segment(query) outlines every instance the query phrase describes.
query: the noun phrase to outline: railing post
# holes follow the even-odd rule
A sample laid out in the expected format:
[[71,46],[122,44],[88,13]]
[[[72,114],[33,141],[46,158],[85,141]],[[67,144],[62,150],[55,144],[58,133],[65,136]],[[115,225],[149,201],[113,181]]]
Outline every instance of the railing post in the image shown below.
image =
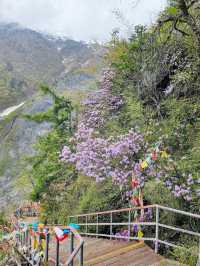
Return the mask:
[[23,246],[25,246],[26,238],[26,234],[24,230],[23,235]]
[[19,232],[18,239],[18,246],[20,246],[21,236],[20,237],[21,234]]
[[30,232],[29,233],[29,259],[33,258],[32,257],[32,240]]
[[23,246],[26,246],[26,231],[24,231],[23,236]]
[[47,230],[46,234],[46,238],[45,253],[45,262],[48,262],[49,252],[49,241],[50,235],[48,231],[48,229],[45,230]]
[[80,257],[79,262],[80,266],[83,266],[83,243],[82,243],[80,251]]
[[[99,220],[98,217],[98,213],[96,217],[97,218],[96,223],[97,221],[96,226],[96,235],[99,235],[98,234],[98,224]],[[99,236],[95,236],[97,237]]]
[[200,237],[199,239],[199,248],[198,259],[197,266],[200,266]]
[[112,212],[110,214],[110,239],[112,239],[112,223],[113,219]]
[[128,218],[128,224],[129,222],[128,227],[128,238],[130,242],[131,227],[130,222],[131,224],[131,212],[129,209]]
[[29,244],[29,230],[27,228],[26,233],[26,246],[30,245]]
[[158,247],[159,233],[159,208],[156,204],[156,226],[155,241],[155,253],[158,253]]
[[88,222],[88,218],[86,214],[86,233],[88,233],[88,223],[87,225]]
[[24,246],[27,246],[27,231],[25,231],[24,234]]
[[57,238],[56,245],[56,266],[59,266],[59,241]]
[[[70,254],[72,254],[74,250],[74,236],[72,232],[70,234]],[[72,261],[69,266],[73,266],[73,259]]]
[[22,248],[22,233],[20,233],[20,244]]

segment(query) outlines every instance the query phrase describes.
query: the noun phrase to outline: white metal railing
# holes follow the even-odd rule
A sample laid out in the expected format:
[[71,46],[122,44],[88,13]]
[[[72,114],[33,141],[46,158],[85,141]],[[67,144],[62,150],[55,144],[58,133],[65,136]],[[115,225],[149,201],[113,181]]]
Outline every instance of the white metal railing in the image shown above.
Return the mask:
[[[156,205],[149,205],[141,207],[130,208],[115,210],[106,211],[93,213],[89,213],[71,216],[69,217],[70,221],[74,220],[78,224],[83,227],[85,227],[85,232],[81,232],[82,235],[101,237],[107,237],[111,239],[119,239],[136,240],[151,241],[155,242],[155,253],[158,253],[158,248],[159,244],[163,244],[167,246],[172,247],[184,249],[186,247],[174,244],[166,240],[160,239],[159,233],[161,228],[168,230],[172,230],[172,231],[189,235],[193,237],[197,237],[199,241],[199,253],[197,254],[200,262],[200,232],[195,231],[193,230],[189,230],[175,226],[164,224],[160,222],[160,210],[161,211],[182,215],[186,217],[190,217],[198,220],[199,228],[200,226],[200,215],[187,212],[180,210],[167,207],[155,204]],[[131,226],[135,225],[148,226],[153,226],[155,229],[155,234],[151,237],[143,237],[131,236]],[[155,211],[155,220],[153,221],[142,222],[138,221],[132,221],[131,212],[141,210],[142,213],[146,209],[151,209]],[[128,236],[121,236],[117,235],[117,236],[113,234],[113,226],[127,226],[128,230]],[[113,222],[113,215],[118,213],[128,213],[128,222]],[[110,234],[103,233],[99,233],[99,226],[110,226]],[[110,215],[109,222],[100,222],[100,217],[104,215]],[[91,233],[88,229],[89,226],[93,226],[96,227],[96,232]],[[91,223],[87,221],[92,217],[96,217],[96,221]],[[80,219],[84,219],[84,222],[80,222]]]
[[[65,228],[70,230],[70,254],[66,262],[64,263],[60,263],[59,260],[59,241],[57,241],[56,250],[56,259],[51,258],[47,261],[49,262],[53,262],[55,265],[56,266],[72,266],[74,265],[74,261],[78,254],[79,254],[79,265],[82,266],[83,266],[83,257],[84,241],[81,236],[78,232],[77,230],[70,226],[68,226]],[[78,239],[78,244],[75,248],[74,245],[74,236],[77,240]]]
[[[51,257],[49,257],[49,250],[50,236],[49,229],[46,233],[45,249],[44,252],[43,256],[40,256],[40,248],[34,248],[33,245],[30,232],[28,229],[20,233],[17,239],[16,244],[14,247],[14,249],[29,265],[33,266],[37,266],[45,264],[46,265],[50,262],[54,262],[52,263],[56,266],[73,266],[74,264],[75,259],[79,256],[79,266],[83,266],[83,257],[84,241],[83,239],[76,229],[75,229],[71,226],[64,226],[64,228],[69,230],[70,238],[69,237],[70,245],[70,253],[69,255],[67,250],[65,251],[69,256],[65,263],[61,263],[60,260],[60,244],[58,240],[56,240],[56,251],[55,258]],[[78,242],[75,247],[74,238],[78,240]],[[49,226],[45,228],[48,229],[54,226]]]

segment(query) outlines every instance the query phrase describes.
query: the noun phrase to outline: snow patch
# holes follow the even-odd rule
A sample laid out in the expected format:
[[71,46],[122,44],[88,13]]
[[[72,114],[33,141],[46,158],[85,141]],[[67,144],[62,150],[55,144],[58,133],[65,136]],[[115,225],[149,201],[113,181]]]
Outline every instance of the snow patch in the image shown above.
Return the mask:
[[13,106],[6,109],[2,112],[0,114],[0,118],[7,116],[11,113],[13,112],[25,104],[25,102],[23,102],[18,105]]

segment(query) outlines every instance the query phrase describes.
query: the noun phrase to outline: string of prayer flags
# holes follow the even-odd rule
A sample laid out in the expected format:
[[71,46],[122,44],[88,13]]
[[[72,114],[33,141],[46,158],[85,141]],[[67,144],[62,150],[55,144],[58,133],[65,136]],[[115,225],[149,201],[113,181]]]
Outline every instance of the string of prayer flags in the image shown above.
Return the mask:
[[132,184],[131,182],[132,188],[137,188],[139,184],[138,180],[136,178],[132,178]]
[[148,167],[148,164],[146,160],[141,163],[141,168],[144,169]]
[[20,234],[19,230],[18,232],[17,230],[15,233],[16,238],[19,238]]
[[148,155],[146,159],[146,161],[149,165],[151,162],[151,155]]
[[68,231],[67,233],[63,231],[63,230],[58,227],[54,227],[54,233],[55,231],[56,238],[58,241],[62,241],[68,237]]
[[161,158],[168,158],[168,153],[165,151],[161,151]]
[[140,202],[139,197],[135,196],[133,196],[131,200],[131,203],[135,206],[139,206],[140,204]]
[[70,223],[69,226],[70,227],[71,227],[77,230],[81,228],[80,227],[79,225],[74,223]]
[[28,228],[31,229],[32,229],[32,224],[28,224]]
[[33,231],[36,232],[38,231],[38,223],[33,223],[32,226]]
[[44,228],[44,224],[40,223],[38,225],[38,229],[43,229]]
[[160,141],[155,144],[153,152],[150,154],[148,154],[144,161],[141,162],[140,166],[142,170],[145,170],[148,166],[152,165],[150,164],[152,163],[158,159],[158,154],[160,154],[161,158],[165,159],[169,157],[169,155],[166,150],[160,150],[160,145],[162,144],[161,141]]
[[41,241],[41,246],[43,250],[45,250],[46,244],[46,242],[43,238]]
[[40,236],[40,239],[46,239],[46,235],[44,231],[39,231],[35,233]]
[[157,152],[154,150],[152,154],[152,160],[155,161],[157,160],[158,156]]
[[33,243],[33,248],[36,249],[37,249],[39,245],[37,240],[36,236],[34,236]]
[[138,189],[139,187],[139,183],[138,179],[134,177],[134,176],[133,174],[132,179],[131,185],[133,190],[132,193],[132,195],[131,204],[135,206],[139,206],[139,193]]
[[158,151],[159,153],[159,148],[162,143],[163,142],[159,141],[157,142],[156,142],[154,147],[157,153]]
[[139,229],[137,236],[139,239],[143,237],[144,235],[142,231],[140,230]]
[[25,225],[22,221],[19,225],[19,228],[22,229],[23,229]]

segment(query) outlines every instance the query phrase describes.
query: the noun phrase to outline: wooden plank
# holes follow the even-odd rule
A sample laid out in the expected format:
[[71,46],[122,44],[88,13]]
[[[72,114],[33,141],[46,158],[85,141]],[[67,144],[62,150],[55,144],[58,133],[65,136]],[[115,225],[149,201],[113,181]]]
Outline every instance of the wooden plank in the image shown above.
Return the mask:
[[110,258],[122,256],[120,255],[125,254],[128,252],[133,250],[134,249],[138,249],[143,246],[144,246],[144,243],[142,242],[138,243],[134,243],[134,244],[119,248],[119,246],[116,250],[116,248],[109,252],[106,249],[103,255],[102,253],[101,255],[91,259],[87,261],[85,261],[85,265],[95,265],[99,263],[99,262],[103,262],[109,260]]

